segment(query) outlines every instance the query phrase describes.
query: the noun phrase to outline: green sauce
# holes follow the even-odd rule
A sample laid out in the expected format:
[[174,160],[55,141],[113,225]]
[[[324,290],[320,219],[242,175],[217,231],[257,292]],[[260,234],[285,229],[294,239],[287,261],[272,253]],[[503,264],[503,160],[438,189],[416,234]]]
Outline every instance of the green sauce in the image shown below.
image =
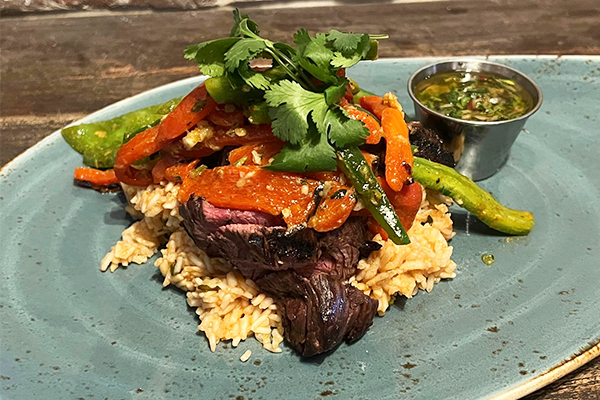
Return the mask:
[[448,116],[458,119],[489,122],[514,119],[526,114],[533,106],[533,101],[531,95],[513,80],[507,79],[487,73],[461,72],[449,72],[432,75],[418,84],[415,89],[417,99],[428,108]]

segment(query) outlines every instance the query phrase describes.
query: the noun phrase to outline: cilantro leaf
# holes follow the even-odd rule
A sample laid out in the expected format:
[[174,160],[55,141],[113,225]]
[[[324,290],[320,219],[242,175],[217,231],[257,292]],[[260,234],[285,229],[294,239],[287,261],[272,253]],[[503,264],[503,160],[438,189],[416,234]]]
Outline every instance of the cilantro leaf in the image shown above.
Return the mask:
[[334,56],[333,52],[325,46],[326,42],[324,36],[318,36],[316,39],[311,37],[306,29],[300,29],[294,36],[294,41],[296,45],[296,55],[294,59],[297,62],[314,77],[326,83],[337,83],[338,79],[331,65],[331,60]]
[[340,51],[353,51],[357,49],[364,35],[360,34],[344,33],[334,29],[329,32],[326,36],[328,41],[331,41],[333,46],[335,50]]
[[306,135],[308,128],[308,116],[312,113],[312,118],[319,128],[320,132],[325,132],[322,122],[328,107],[323,94],[311,92],[304,89],[298,83],[287,80],[283,80],[273,85],[265,93],[265,100],[271,108],[270,115],[273,120],[272,124],[272,128],[274,135],[293,144],[298,144]]
[[240,76],[247,84],[256,89],[262,90],[266,90],[270,88],[271,83],[262,73],[253,71],[247,63],[244,65],[240,66],[237,70]]
[[194,59],[198,65],[202,73],[211,76],[222,76],[225,72],[225,54],[235,43],[242,39],[238,38],[225,38],[206,42],[196,45],[189,46],[185,49],[184,56],[187,59]]
[[235,9],[233,12],[234,24],[231,31],[230,36],[233,37],[238,37],[244,35],[244,29],[246,28],[256,35],[259,35],[260,32],[258,26],[255,22],[251,20],[247,14],[240,14],[239,10]]
[[347,51],[339,51],[335,52],[331,63],[334,67],[343,68],[350,68],[356,64],[367,55],[371,46],[370,43],[370,39],[368,33],[361,36],[360,42],[355,49]]
[[228,71],[231,72],[235,71],[240,65],[249,61],[255,58],[265,50],[266,45],[264,40],[257,39],[243,38],[235,43],[227,52],[225,55],[225,65]]
[[327,105],[330,106],[339,102],[341,98],[346,94],[347,89],[346,85],[348,84],[348,79],[342,79],[342,83],[336,86],[331,86],[327,88],[324,92]]
[[363,123],[349,118],[346,112],[340,107],[335,105],[328,110],[324,121],[327,127],[328,135],[331,142],[337,147],[347,147],[353,145],[362,145],[369,132]]
[[327,135],[320,133],[311,121],[310,125],[308,135],[300,140],[298,144],[287,144],[280,153],[276,155],[270,165],[265,168],[270,170],[292,172],[319,171],[335,171],[337,166],[335,150],[328,142]]

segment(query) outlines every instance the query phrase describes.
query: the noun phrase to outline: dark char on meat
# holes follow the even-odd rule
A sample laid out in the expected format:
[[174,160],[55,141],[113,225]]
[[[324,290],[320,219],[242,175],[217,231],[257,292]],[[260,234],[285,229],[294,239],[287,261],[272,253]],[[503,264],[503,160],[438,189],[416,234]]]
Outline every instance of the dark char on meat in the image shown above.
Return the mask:
[[223,257],[247,278],[253,279],[262,290],[274,297],[281,312],[285,339],[305,357],[326,352],[334,348],[344,340],[351,342],[359,339],[370,327],[377,308],[377,302],[345,282],[356,270],[358,259],[381,247],[378,243],[370,242],[364,217],[351,217],[339,228],[330,232],[320,233],[307,228],[289,234],[281,217],[259,212],[217,208],[200,197],[192,196],[180,209],[185,229],[199,247],[211,257]]
[[408,123],[409,133],[409,138],[411,145],[418,147],[415,155],[453,168],[455,166],[455,162],[453,154],[450,150],[448,145],[440,135],[435,130],[425,127],[419,122],[416,121]]

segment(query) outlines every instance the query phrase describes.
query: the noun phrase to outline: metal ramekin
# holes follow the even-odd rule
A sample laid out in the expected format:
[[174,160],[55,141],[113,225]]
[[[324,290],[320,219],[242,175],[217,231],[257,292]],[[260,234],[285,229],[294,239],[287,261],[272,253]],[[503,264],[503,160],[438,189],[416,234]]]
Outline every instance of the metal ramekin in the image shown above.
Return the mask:
[[[416,119],[441,133],[450,144],[455,156],[457,171],[477,181],[490,177],[502,167],[508,158],[511,147],[524,125],[527,119],[539,109],[542,103],[542,93],[540,88],[532,79],[515,69],[498,63],[475,59],[453,59],[435,63],[424,67],[416,71],[408,81],[408,88],[409,94],[414,103]],[[414,89],[417,84],[434,74],[453,71],[470,72],[485,72],[497,75],[514,81],[523,87],[532,96],[534,107],[523,116],[511,120],[488,122],[463,120],[446,116],[428,108],[417,99],[414,93]]]

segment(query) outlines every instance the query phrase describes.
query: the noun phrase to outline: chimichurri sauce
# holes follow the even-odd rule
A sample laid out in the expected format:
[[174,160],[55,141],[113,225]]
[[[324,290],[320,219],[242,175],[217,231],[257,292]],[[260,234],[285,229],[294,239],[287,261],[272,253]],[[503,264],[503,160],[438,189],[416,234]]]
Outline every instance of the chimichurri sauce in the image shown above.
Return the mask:
[[428,108],[448,116],[464,120],[483,121],[499,121],[517,118],[527,113],[533,107],[533,101],[531,95],[513,80],[507,79],[487,73],[463,72],[449,72],[432,75],[418,84],[415,89],[417,99]]

